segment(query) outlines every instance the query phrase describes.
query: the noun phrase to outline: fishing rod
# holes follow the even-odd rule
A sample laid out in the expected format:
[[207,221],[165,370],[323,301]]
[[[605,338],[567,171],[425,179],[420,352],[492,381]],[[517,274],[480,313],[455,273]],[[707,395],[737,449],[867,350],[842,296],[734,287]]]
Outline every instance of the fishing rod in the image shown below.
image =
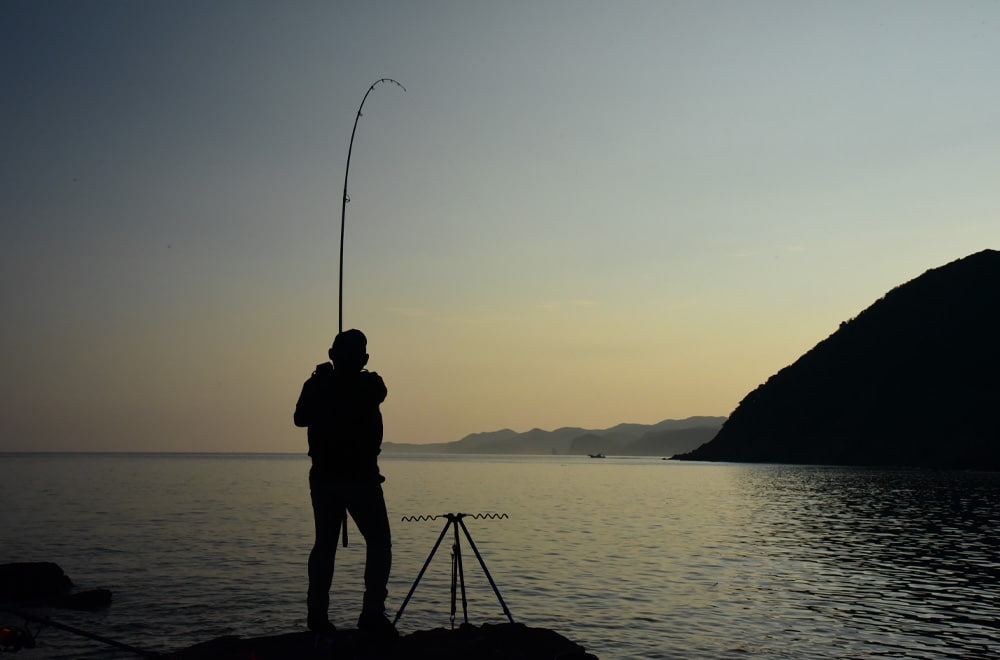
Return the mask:
[[43,627],[49,626],[132,653],[140,657],[157,659],[163,657],[158,653],[145,650],[65,624],[57,622],[48,617],[43,617],[15,608],[0,604],[0,610],[39,624],[39,630],[33,633],[28,629],[27,625],[17,628],[3,628],[0,632],[0,651],[16,652],[26,648],[35,648],[36,644],[35,639]]
[[345,171],[343,195],[342,200],[342,216],[340,234],[339,294],[338,332],[343,332],[343,283],[344,261],[344,240],[346,209],[346,205],[350,201],[347,190],[350,162],[354,139],[359,119],[362,115],[362,109],[366,100],[375,87],[382,83],[391,83],[397,86],[405,92],[405,87],[396,80],[389,78],[381,78],[373,83],[366,92],[358,109],[351,135]]

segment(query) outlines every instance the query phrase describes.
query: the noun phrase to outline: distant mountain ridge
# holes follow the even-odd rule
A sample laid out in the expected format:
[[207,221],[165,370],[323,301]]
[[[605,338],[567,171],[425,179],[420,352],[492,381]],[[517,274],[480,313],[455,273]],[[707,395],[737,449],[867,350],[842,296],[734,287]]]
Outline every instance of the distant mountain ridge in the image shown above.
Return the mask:
[[932,270],[892,290],[794,362],[748,394],[709,443],[676,458],[683,460],[1000,469],[1000,251],[986,250]]
[[510,429],[471,434],[455,442],[418,445],[387,442],[383,443],[383,451],[388,454],[425,452],[499,454],[550,454],[579,455],[602,453],[609,455],[668,456],[691,450],[714,437],[725,421],[724,417],[698,416],[680,420],[666,420],[650,425],[623,423],[607,429],[591,430],[574,427],[565,427],[549,431],[536,428],[521,434]]

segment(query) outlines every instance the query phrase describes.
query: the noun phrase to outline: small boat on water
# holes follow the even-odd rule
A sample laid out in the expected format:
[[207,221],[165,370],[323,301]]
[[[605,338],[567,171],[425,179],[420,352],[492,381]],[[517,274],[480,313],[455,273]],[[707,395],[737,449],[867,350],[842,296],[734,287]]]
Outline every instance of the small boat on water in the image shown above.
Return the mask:
[[606,458],[605,454],[601,453],[596,453],[598,454],[589,454],[587,455],[591,458]]

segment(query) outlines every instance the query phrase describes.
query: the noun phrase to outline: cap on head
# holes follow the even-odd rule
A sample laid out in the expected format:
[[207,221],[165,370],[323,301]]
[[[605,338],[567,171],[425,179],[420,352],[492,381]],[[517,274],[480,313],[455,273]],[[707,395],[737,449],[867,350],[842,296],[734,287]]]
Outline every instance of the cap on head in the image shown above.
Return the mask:
[[349,329],[338,334],[335,339],[329,351],[329,356],[335,367],[362,369],[368,361],[366,336],[358,329]]

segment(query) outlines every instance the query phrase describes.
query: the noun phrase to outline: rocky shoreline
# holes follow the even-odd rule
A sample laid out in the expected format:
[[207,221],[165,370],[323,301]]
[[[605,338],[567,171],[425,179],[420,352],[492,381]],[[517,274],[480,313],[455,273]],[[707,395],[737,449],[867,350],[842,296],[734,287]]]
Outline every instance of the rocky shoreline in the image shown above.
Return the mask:
[[67,609],[90,610],[104,609],[110,606],[113,594],[107,589],[78,590],[72,581],[57,564],[50,562],[20,562],[18,563],[0,564],[0,602],[7,602],[24,606],[42,606]]
[[596,656],[586,652],[585,648],[555,632],[544,628],[533,628],[516,623],[476,625],[464,624],[453,630],[441,628],[414,632],[390,642],[369,639],[355,630],[338,631],[330,636],[304,632],[252,638],[224,637],[198,644],[165,656],[166,660],[285,660],[291,658],[298,660],[315,660],[341,657],[362,660],[374,659],[395,660],[419,658],[434,658],[438,660],[466,660],[472,658],[490,658],[496,660],[549,660],[556,658],[567,660],[597,660]]
[[[393,660],[432,657],[438,660],[464,660],[470,658],[490,658],[494,660],[598,660],[582,647],[552,630],[515,623],[473,625],[463,624],[454,629],[440,628],[413,632],[391,641],[373,639],[352,629],[321,635],[307,631],[249,638],[225,636],[165,654],[149,653],[122,643],[44,619],[47,624],[142,656],[177,660],[307,660],[340,657],[358,660],[378,659]],[[43,606],[82,609],[104,609],[111,605],[111,592],[103,589],[77,591],[69,578],[58,565],[48,562],[0,564],[0,609],[38,621],[34,616],[1,606],[6,603],[19,607]],[[26,637],[21,647],[32,648],[34,640]]]

